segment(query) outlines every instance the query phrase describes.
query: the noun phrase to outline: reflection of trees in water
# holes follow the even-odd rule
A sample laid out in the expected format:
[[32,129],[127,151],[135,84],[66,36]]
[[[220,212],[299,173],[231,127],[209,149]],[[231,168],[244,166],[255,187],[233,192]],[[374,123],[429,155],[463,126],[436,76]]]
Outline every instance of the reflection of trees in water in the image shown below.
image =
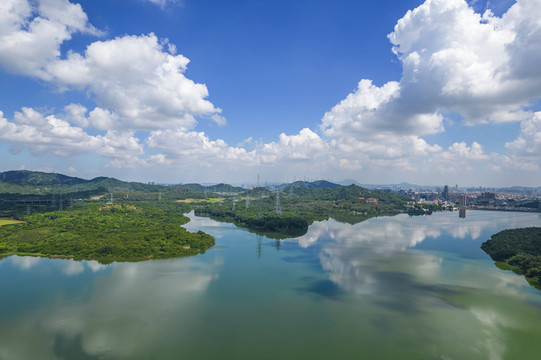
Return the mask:
[[258,234],[256,234],[257,242],[257,257],[259,258],[261,257],[262,249],[262,236]]

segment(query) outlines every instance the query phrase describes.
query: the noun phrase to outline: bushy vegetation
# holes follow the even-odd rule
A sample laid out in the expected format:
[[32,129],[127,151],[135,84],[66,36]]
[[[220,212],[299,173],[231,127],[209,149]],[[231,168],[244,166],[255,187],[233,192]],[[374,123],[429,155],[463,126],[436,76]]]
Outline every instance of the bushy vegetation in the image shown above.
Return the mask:
[[6,193],[0,193],[0,217],[10,217],[21,218],[28,213],[35,213],[48,212],[59,209],[66,209],[81,201],[93,198],[103,198],[109,191],[105,188],[99,188],[94,190],[68,192],[60,194],[28,194]]
[[496,234],[492,235],[491,239],[483,243],[481,247],[494,261],[504,263],[508,265],[510,269],[520,274],[525,275],[529,283],[541,289],[541,227],[528,227],[530,228],[511,229],[502,231]]
[[189,220],[182,213],[183,208],[170,203],[159,207],[124,205],[86,204],[79,208],[62,211],[34,214],[23,218],[26,223],[1,226],[0,231],[0,255],[4,256],[13,254],[55,257],[66,257],[78,259],[93,259],[103,262],[162,258],[202,253],[216,242],[214,238],[202,232],[191,233],[180,226]]

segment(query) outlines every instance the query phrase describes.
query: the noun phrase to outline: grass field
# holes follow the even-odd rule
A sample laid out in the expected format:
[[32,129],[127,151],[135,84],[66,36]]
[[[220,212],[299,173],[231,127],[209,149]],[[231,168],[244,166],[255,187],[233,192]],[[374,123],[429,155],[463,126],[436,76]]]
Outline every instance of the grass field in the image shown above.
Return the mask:
[[187,198],[189,199],[180,200],[176,200],[176,202],[183,203],[215,203],[219,202],[219,198],[198,199]]
[[4,219],[0,218],[0,226],[5,225],[18,223],[19,221],[7,219]]

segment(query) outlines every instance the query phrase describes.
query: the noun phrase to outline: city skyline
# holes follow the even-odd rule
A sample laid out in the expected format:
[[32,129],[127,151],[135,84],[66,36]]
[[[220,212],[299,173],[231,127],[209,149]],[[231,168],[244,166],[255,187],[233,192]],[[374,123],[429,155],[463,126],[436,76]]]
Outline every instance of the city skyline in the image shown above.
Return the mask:
[[0,5],[0,149],[3,159],[0,171],[23,169],[60,173],[80,177],[109,176],[131,181],[171,183],[205,182],[253,183],[258,173],[268,182],[288,182],[305,177],[337,181],[352,179],[363,184],[454,184],[492,187],[541,185],[541,72],[536,60],[541,58],[541,10],[535,0],[501,1],[464,0],[390,1],[269,1],[119,0],[113,1],[9,0]]

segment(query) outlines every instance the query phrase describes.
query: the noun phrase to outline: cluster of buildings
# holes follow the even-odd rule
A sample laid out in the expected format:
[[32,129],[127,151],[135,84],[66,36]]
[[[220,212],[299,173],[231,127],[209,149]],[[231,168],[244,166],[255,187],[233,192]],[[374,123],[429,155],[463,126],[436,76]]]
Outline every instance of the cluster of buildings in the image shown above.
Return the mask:
[[458,189],[458,186],[452,187],[446,185],[442,188],[422,189],[400,189],[394,190],[399,194],[407,196],[411,198],[418,203],[436,204],[452,208],[461,208],[505,210],[520,211],[541,211],[541,193],[536,190],[526,189],[523,191],[509,191],[493,189],[480,188]]

